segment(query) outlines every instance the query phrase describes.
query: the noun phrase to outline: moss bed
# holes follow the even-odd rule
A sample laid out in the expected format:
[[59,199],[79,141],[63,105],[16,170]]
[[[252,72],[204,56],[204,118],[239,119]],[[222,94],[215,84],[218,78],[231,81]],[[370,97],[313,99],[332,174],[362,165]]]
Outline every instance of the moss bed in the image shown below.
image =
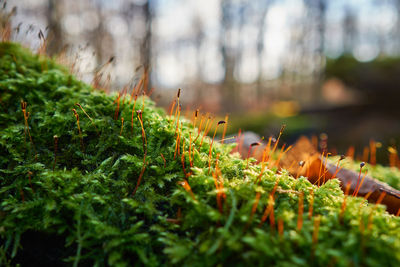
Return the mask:
[[[384,206],[369,204],[362,198],[345,197],[339,186],[338,180],[334,179],[319,187],[313,185],[305,178],[294,179],[285,170],[279,173],[239,158],[239,154],[231,154],[232,146],[220,144],[206,137],[201,144],[202,135],[190,122],[180,117],[178,131],[176,118],[167,115],[147,98],[137,98],[132,122],[132,112],[135,101],[99,92],[75,78],[65,69],[49,59],[35,55],[17,44],[1,42],[0,50],[0,265],[45,266],[158,266],[162,265],[193,266],[237,265],[318,266],[400,266],[400,218],[386,213]],[[210,145],[212,157],[209,161]]]

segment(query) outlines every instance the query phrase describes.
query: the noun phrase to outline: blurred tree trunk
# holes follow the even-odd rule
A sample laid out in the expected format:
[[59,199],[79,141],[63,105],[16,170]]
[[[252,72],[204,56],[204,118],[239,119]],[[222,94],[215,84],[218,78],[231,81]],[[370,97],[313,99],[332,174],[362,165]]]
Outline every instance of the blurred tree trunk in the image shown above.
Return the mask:
[[149,0],[143,5],[144,27],[145,27],[144,31],[145,33],[140,45],[140,60],[142,65],[146,68],[148,68],[151,64],[151,40],[152,34],[151,30],[152,18],[152,13],[150,4],[150,0]]
[[103,67],[109,65],[110,61],[115,55],[114,39],[111,33],[106,30],[105,25],[106,17],[103,12],[103,8],[101,4],[97,3],[94,7],[96,12],[99,19],[99,23],[95,29],[88,34],[88,42],[93,46],[95,54],[96,62],[96,68],[94,74],[93,85],[97,88],[107,91],[111,89],[110,87],[111,83],[110,69]]
[[262,6],[261,6],[259,19],[258,22],[257,44],[257,54],[258,56],[257,61],[258,67],[257,88],[257,98],[259,102],[263,96],[263,79],[262,74],[263,72],[262,67],[263,59],[262,54],[264,50],[264,37],[266,30],[266,19],[268,11],[270,5],[270,1],[261,1]]
[[397,19],[395,29],[395,34],[394,39],[396,40],[395,43],[396,51],[399,55],[400,53],[400,0],[395,0],[395,7],[397,11]]
[[[197,78],[202,81],[204,77],[204,74],[202,70],[203,68],[202,46],[205,38],[204,29],[203,25],[199,17],[195,17],[195,18],[193,22],[193,27],[195,34],[195,38],[194,43],[196,51],[196,58]],[[201,81],[196,88],[195,93],[195,98],[194,98],[197,103],[202,103],[203,99],[203,91],[200,87]]]
[[48,0],[48,7],[46,11],[47,22],[48,26],[48,38],[49,42],[47,48],[47,53],[51,56],[61,51],[63,48],[65,41],[63,30],[62,31],[61,19],[63,15],[63,4],[64,4],[62,0]]
[[343,22],[343,53],[348,54],[352,53],[353,48],[355,44],[355,41],[357,33],[357,28],[356,21],[357,19],[355,14],[352,9],[348,6],[345,9],[345,14]]
[[105,59],[102,43],[105,32],[104,23],[104,17],[102,13],[101,8],[100,6],[97,6],[96,11],[99,18],[99,23],[97,27],[93,32],[91,35],[92,43],[94,46],[96,57],[97,65],[99,66],[104,63]]
[[326,11],[327,5],[326,0],[317,0],[316,7],[316,20],[317,26],[318,42],[316,50],[316,65],[314,73],[315,73],[314,78],[315,76],[313,95],[313,102],[315,101],[319,102],[321,98],[321,89],[324,78],[325,70],[325,40],[326,18]]
[[[310,85],[310,81],[314,80],[314,78],[309,76],[305,77],[304,73],[304,69],[309,68],[311,63],[314,67],[313,49],[315,48],[310,46],[310,41],[314,34],[314,13],[312,0],[304,0],[305,10],[302,16],[296,20],[291,28],[290,36],[290,40],[288,48],[288,52],[285,56],[282,70],[279,81],[280,83],[279,87],[290,89],[288,90],[284,90],[284,97],[290,99],[291,97],[303,104],[312,101],[313,95],[313,89]],[[277,93],[275,97],[280,97]]]
[[233,4],[231,0],[221,0],[221,21],[220,46],[220,50],[222,55],[224,70],[224,77],[223,82],[221,86],[221,111],[226,112],[231,112],[238,109],[238,90],[236,82],[234,76],[234,72],[236,64],[236,56],[233,50],[232,46],[232,42],[231,33],[233,26],[233,18],[234,20],[232,9]]
[[[148,0],[143,6],[144,26],[145,27],[144,31],[145,33],[142,40],[141,39],[140,48],[140,64],[144,67],[144,71],[147,72],[147,75],[151,75],[149,73],[151,65],[151,45],[152,33],[151,29],[152,23],[152,12],[150,0]],[[144,90],[148,92],[150,90],[151,86],[151,81],[150,76],[146,76],[146,79],[144,85]]]
[[313,77],[312,82],[311,93],[310,98],[311,104],[318,104],[321,99],[321,88],[324,77],[325,61],[325,57],[324,53],[325,47],[326,10],[327,6],[327,0],[303,0],[308,10],[310,19],[312,19],[314,27],[312,27],[313,31],[317,38],[313,38],[314,48],[311,55],[311,62],[313,70]]

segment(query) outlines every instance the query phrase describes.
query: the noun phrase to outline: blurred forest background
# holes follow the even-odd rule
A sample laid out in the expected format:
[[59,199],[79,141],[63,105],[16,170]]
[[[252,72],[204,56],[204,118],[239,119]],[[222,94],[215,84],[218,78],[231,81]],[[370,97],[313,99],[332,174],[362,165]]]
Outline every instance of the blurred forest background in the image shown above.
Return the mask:
[[[361,154],[371,139],[396,148],[400,140],[400,21],[400,0],[167,0],[15,0],[6,2],[2,0],[3,14],[12,12],[12,39],[38,50],[41,40],[37,37],[40,29],[48,40],[47,53],[51,55],[63,54],[73,61],[79,76],[90,83],[99,66],[108,65],[101,70],[106,72],[111,90],[122,90],[123,86],[136,84],[144,71],[148,68],[150,75],[149,87],[157,88],[151,97],[167,109],[178,89],[182,88],[182,109],[191,112],[197,108],[223,117],[229,113],[229,131],[233,134],[240,129],[255,132],[261,136],[277,135],[282,124],[287,124],[283,140],[290,143],[300,136],[327,133],[330,147],[342,153],[353,144]],[[388,153],[382,149],[382,159]],[[111,64],[106,64],[110,58],[114,59]]]

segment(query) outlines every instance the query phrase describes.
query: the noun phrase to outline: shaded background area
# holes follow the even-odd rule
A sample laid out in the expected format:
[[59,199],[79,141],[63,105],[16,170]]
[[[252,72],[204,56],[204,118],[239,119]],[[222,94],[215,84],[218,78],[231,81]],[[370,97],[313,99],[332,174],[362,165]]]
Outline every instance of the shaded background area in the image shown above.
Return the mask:
[[47,52],[51,55],[62,55],[74,63],[74,69],[83,80],[91,82],[101,66],[113,58],[112,63],[102,68],[103,86],[111,90],[121,90],[125,87],[136,84],[145,70],[149,68],[150,78],[149,88],[157,88],[151,97],[167,109],[178,89],[182,88],[183,111],[199,108],[204,112],[211,112],[222,118],[228,113],[230,117],[228,131],[233,134],[239,129],[253,131],[264,137],[277,134],[282,124],[287,125],[283,140],[292,144],[301,134],[312,135],[328,134],[329,147],[343,154],[352,144],[361,155],[370,138],[383,143],[383,148],[378,151],[378,161],[384,162],[387,158],[386,146],[396,147],[400,140],[400,106],[396,103],[400,98],[400,0],[214,0],[84,0],[78,1],[56,0],[29,0],[7,1],[1,0],[3,17],[16,6],[16,11],[12,19],[12,40],[21,42],[35,49],[40,47],[39,30],[48,39]]

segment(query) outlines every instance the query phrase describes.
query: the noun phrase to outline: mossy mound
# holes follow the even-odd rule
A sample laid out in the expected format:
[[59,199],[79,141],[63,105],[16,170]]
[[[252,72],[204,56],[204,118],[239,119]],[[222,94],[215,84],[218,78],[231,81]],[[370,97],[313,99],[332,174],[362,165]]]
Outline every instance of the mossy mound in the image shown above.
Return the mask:
[[[383,206],[370,205],[362,198],[344,197],[336,178],[319,187],[310,184],[306,178],[295,179],[286,172],[277,173],[241,159],[238,155],[229,153],[232,147],[214,142],[212,146],[212,160],[208,161],[211,139],[195,138],[199,131],[182,118],[182,129],[177,131],[176,119],[166,115],[145,97],[137,100],[135,110],[141,110],[142,114],[131,113],[135,102],[128,97],[119,99],[94,90],[48,59],[39,57],[15,44],[1,43],[0,48],[0,84],[1,102],[0,127],[0,265],[46,265],[103,266],[162,265],[197,266],[230,265],[273,265],[284,266],[315,265],[398,266],[400,262],[400,218],[387,214]],[[26,117],[21,108],[21,100],[27,103]],[[79,119],[79,132],[77,118],[71,109],[76,109]],[[58,138],[55,146],[55,134]]]

